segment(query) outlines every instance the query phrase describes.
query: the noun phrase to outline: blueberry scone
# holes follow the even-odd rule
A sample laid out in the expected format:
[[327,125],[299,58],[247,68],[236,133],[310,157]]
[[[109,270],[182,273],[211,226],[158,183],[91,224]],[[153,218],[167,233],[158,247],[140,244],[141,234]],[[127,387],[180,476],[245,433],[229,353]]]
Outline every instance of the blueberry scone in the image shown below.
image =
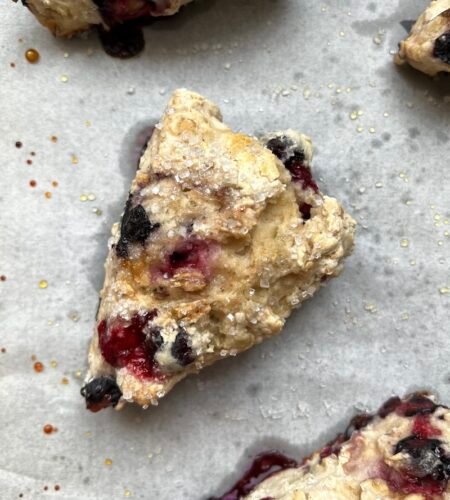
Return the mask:
[[86,30],[95,25],[111,26],[138,19],[147,19],[152,17],[169,16],[175,14],[184,5],[193,0],[21,0],[43,25],[50,29],[56,36],[71,36],[81,31]]
[[353,418],[346,431],[322,449],[300,463],[275,452],[260,455],[245,475],[221,500],[384,500],[388,499],[427,500],[450,499],[450,487],[447,482],[450,477],[450,409],[436,404],[433,397],[424,393],[415,393],[402,400],[397,397],[389,399],[380,409],[376,415],[360,415]]
[[94,411],[109,405],[121,407],[124,402],[135,402],[144,407],[158,402],[173,386],[187,375],[228,356],[234,356],[280,331],[290,313],[330,278],[340,273],[343,259],[352,251],[355,223],[336,200],[321,194],[310,170],[312,147],[308,138],[294,131],[274,134],[261,140],[231,131],[223,122],[218,107],[201,96],[185,89],[174,93],[160,122],[155,127],[134,179],[120,224],[113,227],[96,326],[89,353],[89,371],[83,392],[89,409]]
[[431,76],[435,76],[438,72],[450,72],[450,0],[433,0],[430,5],[418,19],[414,25],[407,39],[401,42],[399,51],[395,58],[396,64],[400,64],[408,63],[415,68]]

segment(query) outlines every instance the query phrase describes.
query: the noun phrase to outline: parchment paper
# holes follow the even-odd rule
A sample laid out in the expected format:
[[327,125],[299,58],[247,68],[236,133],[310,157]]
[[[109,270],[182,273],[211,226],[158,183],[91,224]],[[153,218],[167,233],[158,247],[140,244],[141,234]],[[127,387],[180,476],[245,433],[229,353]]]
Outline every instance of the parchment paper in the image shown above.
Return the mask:
[[[431,79],[408,68],[396,69],[390,53],[405,34],[399,22],[417,17],[427,1],[200,0],[173,19],[159,22],[146,29],[147,49],[140,57],[126,61],[113,60],[102,52],[95,34],[68,41],[54,39],[21,5],[5,0],[0,5],[0,118],[1,212],[0,274],[7,277],[0,284],[0,363],[0,498],[119,499],[125,497],[168,500],[198,500],[226,490],[256,452],[275,447],[295,457],[303,456],[332,436],[357,410],[374,409],[390,396],[419,388],[433,389],[449,404],[449,368],[450,240],[448,235],[450,212],[450,78]],[[292,127],[312,136],[316,148],[314,168],[322,190],[339,198],[359,222],[355,254],[347,261],[345,272],[292,316],[282,335],[234,359],[227,360],[180,384],[158,407],[144,411],[130,406],[121,412],[105,411],[94,415],[87,412],[79,394],[96,307],[111,224],[119,218],[135,168],[138,135],[162,113],[171,90],[183,86],[204,94],[220,104],[227,124],[253,134]],[[42,57],[36,66],[25,62],[24,51],[33,46]],[[34,372],[32,355],[46,367],[42,373]],[[47,436],[42,430],[49,423],[59,430]],[[47,280],[48,288],[39,288],[40,280]]]

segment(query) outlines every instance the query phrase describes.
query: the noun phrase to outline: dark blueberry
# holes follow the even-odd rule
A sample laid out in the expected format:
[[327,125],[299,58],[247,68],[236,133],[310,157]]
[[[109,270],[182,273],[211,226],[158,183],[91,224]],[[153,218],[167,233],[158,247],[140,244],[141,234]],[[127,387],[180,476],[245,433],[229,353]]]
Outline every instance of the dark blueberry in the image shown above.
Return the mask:
[[179,327],[177,335],[171,349],[171,353],[176,360],[183,366],[185,366],[193,362],[195,358],[194,357],[189,341],[189,337],[186,331],[183,327]]
[[151,343],[155,348],[155,350],[159,349],[163,344],[164,340],[161,334],[161,329],[158,327],[151,327],[149,330],[149,335],[148,333],[149,340]]
[[407,453],[411,461],[408,468],[408,471],[418,477],[422,478],[427,476],[439,481],[447,481],[450,476],[450,457],[446,455],[445,451],[443,450],[441,441],[437,439],[421,439],[413,435],[398,442],[395,448],[395,453]]
[[368,414],[360,414],[353,417],[350,423],[345,432],[346,439],[350,439],[353,433],[354,432],[362,429],[368,425],[372,421],[374,417]]
[[445,63],[450,64],[450,31],[449,31],[442,35],[436,40],[433,52],[433,56],[440,59]]
[[145,46],[145,39],[141,27],[131,22],[127,22],[123,24],[116,24],[109,29],[105,29],[101,26],[98,30],[100,40],[104,49],[107,54],[113,57],[124,59],[132,57],[142,52]]
[[131,243],[144,243],[152,231],[154,231],[161,226],[157,223],[153,224],[151,223],[145,210],[141,205],[132,206],[132,197],[130,196],[127,201],[121,223],[120,238],[116,246],[116,254],[120,257],[128,257],[128,245]]
[[[286,168],[290,173],[293,181],[300,183],[303,189],[312,189],[316,194],[319,190],[317,185],[308,166],[304,164],[305,160],[304,150],[298,148],[294,148],[294,142],[286,136],[280,136],[270,139],[265,146],[276,156],[281,160]],[[310,212],[306,211],[306,219],[310,217]]]
[[292,140],[285,136],[279,136],[271,139],[266,143],[266,147],[276,156],[284,163],[288,158],[288,154],[289,156],[288,150],[291,149],[294,144]]
[[86,407],[93,412],[96,412],[109,406],[115,407],[120,399],[122,394],[116,382],[112,377],[104,376],[93,379],[81,389],[81,395],[86,399]]

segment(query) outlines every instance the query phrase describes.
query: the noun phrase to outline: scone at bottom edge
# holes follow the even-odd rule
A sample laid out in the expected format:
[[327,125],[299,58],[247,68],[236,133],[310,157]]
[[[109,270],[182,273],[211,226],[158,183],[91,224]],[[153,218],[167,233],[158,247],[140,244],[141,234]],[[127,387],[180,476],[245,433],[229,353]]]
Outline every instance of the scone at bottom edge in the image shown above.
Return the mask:
[[450,475],[450,411],[447,407],[437,404],[434,397],[426,393],[414,393],[404,398],[392,397],[374,415],[364,414],[354,417],[345,431],[334,440],[308,458],[299,463],[276,452],[271,452],[258,456],[252,466],[227,494],[213,500],[417,500],[450,499],[450,490],[448,482]]

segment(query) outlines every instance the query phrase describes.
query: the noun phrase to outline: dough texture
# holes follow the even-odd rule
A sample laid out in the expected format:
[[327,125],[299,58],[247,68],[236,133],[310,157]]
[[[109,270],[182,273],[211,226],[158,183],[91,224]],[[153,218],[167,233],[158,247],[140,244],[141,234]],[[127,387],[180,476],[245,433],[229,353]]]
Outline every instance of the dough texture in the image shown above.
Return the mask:
[[[106,275],[94,334],[90,349],[87,382],[103,377],[115,379],[122,394],[119,404],[133,402],[145,407],[158,402],[173,386],[187,375],[228,356],[234,356],[280,331],[291,311],[313,295],[327,280],[341,273],[343,260],[352,251],[355,223],[335,199],[321,194],[312,179],[309,164],[312,153],[311,140],[293,131],[286,131],[260,140],[231,130],[224,124],[219,110],[214,104],[198,94],[182,89],[174,93],[160,122],[156,126],[139,166],[121,224],[114,225],[106,265]],[[278,144],[280,136],[288,146],[283,157],[290,164],[291,172],[264,144]],[[296,149],[294,157],[288,147]]]
[[450,0],[433,0],[429,6],[418,19],[414,25],[408,38],[401,42],[399,50],[395,57],[395,62],[400,65],[408,63],[415,68],[433,77],[440,72],[450,72]]
[[310,457],[300,466],[275,473],[261,483],[248,495],[240,498],[247,500],[269,499],[274,500],[425,500],[450,499],[450,489],[448,484],[450,461],[450,412],[448,408],[436,405],[431,395],[415,394],[402,401],[398,398],[391,398],[374,418],[356,417],[345,434],[341,434],[336,441]]

